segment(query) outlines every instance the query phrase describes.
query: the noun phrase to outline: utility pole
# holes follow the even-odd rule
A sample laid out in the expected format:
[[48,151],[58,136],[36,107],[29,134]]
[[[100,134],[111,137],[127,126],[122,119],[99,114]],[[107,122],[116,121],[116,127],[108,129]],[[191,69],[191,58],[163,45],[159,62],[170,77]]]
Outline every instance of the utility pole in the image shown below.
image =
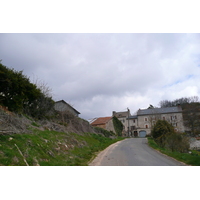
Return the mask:
[[129,108],[127,108],[128,112],[128,138],[129,136],[129,111],[130,113]]

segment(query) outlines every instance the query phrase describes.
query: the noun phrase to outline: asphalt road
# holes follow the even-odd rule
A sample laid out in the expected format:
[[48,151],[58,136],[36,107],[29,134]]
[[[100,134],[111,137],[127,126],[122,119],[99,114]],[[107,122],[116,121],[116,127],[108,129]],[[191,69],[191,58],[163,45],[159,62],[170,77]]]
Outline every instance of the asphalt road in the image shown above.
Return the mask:
[[167,156],[160,153],[148,146],[146,138],[129,138],[111,145],[99,154],[98,155],[90,164],[90,166],[182,166],[186,164],[184,164],[173,159]]

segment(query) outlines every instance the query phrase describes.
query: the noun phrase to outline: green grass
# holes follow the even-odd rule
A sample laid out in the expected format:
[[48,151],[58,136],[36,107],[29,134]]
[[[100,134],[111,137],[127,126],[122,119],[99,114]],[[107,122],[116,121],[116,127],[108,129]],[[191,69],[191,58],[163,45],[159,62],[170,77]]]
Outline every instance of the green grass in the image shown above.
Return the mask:
[[40,126],[35,122],[32,122],[31,125],[38,127]]
[[164,148],[159,147],[156,143],[152,138],[148,138],[148,140],[149,146],[155,149],[160,151],[160,152],[169,156],[175,158],[175,159],[185,163],[188,165],[196,166],[200,166],[200,152],[193,150],[192,149],[191,154],[189,153],[183,153],[177,152],[173,152]]
[[79,147],[80,148],[76,147],[70,152],[76,157],[75,164],[76,165],[87,165],[90,160],[94,157],[96,153],[104,149],[110,145],[120,140],[125,139],[123,138],[112,139],[110,138],[104,137],[100,135],[92,134],[87,134],[83,136],[77,135],[73,135],[80,141],[86,141],[88,145],[87,146]]
[[[35,130],[33,134],[24,134],[4,135],[0,135],[0,165],[11,166],[22,166],[26,165],[24,158],[30,166],[38,164],[42,166],[86,166],[90,160],[94,157],[95,153],[104,149],[111,144],[120,140],[123,138],[114,139],[103,137],[103,136],[90,133],[86,133],[82,135],[80,135],[73,133],[63,133],[52,131],[41,131]],[[21,152],[23,155],[20,154],[20,150]]]

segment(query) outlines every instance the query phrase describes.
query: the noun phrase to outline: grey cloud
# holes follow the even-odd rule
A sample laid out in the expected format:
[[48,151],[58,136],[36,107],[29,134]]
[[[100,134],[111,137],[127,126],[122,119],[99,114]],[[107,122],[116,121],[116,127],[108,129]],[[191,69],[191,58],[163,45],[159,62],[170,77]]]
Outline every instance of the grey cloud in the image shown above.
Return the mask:
[[[199,83],[187,82],[187,75],[193,75],[191,80],[198,80],[200,73],[199,67],[200,63],[199,57],[200,51],[199,45],[200,41],[199,34],[0,34],[0,58],[3,64],[9,67],[13,67],[17,70],[24,70],[24,73],[32,78],[37,76],[40,80],[44,80],[53,90],[53,99],[58,100],[63,99],[75,105],[78,110],[82,113],[82,117],[87,118],[101,116],[108,114],[113,110],[124,109],[129,106],[131,110],[136,110],[140,107],[158,102],[166,97],[173,97],[184,94],[187,96],[184,83],[189,83],[188,87],[200,86]],[[173,90],[169,90],[170,86],[179,80],[184,80],[181,86],[174,85]]]

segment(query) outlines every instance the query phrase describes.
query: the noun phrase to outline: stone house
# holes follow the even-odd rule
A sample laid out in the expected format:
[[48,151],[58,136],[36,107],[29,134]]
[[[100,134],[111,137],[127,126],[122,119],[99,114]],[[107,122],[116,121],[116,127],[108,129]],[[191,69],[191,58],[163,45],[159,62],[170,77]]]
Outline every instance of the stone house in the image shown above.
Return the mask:
[[112,117],[102,117],[95,119],[91,124],[91,126],[95,127],[99,127],[109,131],[114,131],[112,132],[116,133],[114,127]]
[[[157,120],[165,120],[167,121],[174,127],[175,131],[180,132],[184,132],[185,130],[183,123],[183,121],[182,108],[179,106],[175,107],[160,108],[146,109],[142,109],[144,110],[139,109],[137,113],[137,131],[139,135],[144,134],[150,135],[152,127],[154,126]],[[143,132],[140,134],[141,130]]]
[[[174,125],[175,131],[181,132],[185,132],[185,128],[183,124],[183,121],[182,108],[179,106],[175,107],[159,108],[143,109],[138,110],[136,115],[129,115],[130,114],[129,112],[126,118],[124,116],[123,121],[121,117],[117,118],[122,121],[125,127],[124,126],[125,131],[127,134],[127,136],[135,136],[144,137],[147,135],[151,134],[151,130],[156,121],[160,119],[160,120],[164,120],[168,121],[173,127]],[[117,117],[116,113],[115,111],[115,114]]]
[[64,101],[65,100],[61,100],[54,103],[56,104],[54,106],[55,110],[62,112],[68,111],[78,117],[80,113],[81,112],[79,112],[69,104]]

